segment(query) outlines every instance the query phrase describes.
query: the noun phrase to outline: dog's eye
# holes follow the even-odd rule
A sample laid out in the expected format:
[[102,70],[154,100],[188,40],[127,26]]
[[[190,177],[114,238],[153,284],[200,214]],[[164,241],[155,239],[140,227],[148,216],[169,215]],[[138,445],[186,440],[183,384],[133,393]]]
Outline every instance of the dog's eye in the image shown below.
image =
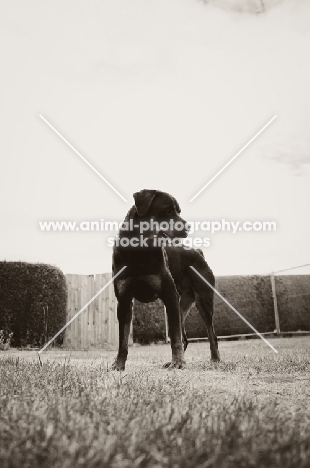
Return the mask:
[[168,208],[167,207],[166,212],[168,215],[172,215],[174,212],[173,208]]

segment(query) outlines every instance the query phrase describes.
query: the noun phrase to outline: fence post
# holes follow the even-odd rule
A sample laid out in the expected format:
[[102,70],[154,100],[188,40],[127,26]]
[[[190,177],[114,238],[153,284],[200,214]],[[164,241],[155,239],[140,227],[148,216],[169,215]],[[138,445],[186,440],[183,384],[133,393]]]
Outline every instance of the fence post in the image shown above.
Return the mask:
[[280,325],[278,309],[276,292],[275,281],[274,272],[271,272],[270,278],[271,280],[272,294],[274,306],[275,325],[277,334],[280,334]]

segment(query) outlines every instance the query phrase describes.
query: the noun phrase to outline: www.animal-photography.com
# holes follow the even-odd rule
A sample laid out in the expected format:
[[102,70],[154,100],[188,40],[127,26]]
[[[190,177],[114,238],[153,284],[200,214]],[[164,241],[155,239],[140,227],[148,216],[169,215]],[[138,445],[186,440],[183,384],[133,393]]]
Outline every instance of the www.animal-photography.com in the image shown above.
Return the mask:
[[307,468],[310,464],[310,218],[310,90],[310,3],[306,0],[60,0],[49,2],[37,0],[3,0],[0,5],[2,71],[1,75],[0,294],[0,467],[10,468]]

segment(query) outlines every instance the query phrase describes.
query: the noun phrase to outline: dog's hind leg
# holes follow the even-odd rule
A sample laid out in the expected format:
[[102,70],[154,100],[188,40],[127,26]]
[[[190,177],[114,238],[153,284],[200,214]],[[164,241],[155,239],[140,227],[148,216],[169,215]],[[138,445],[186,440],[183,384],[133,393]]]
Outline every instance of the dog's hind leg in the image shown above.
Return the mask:
[[185,326],[185,320],[188,314],[190,307],[193,303],[195,301],[195,297],[192,291],[184,291],[181,296],[180,303],[180,309],[182,321],[182,339],[184,351],[186,350],[188,345],[188,341]]
[[[220,361],[220,356],[218,348],[218,342],[217,337],[214,330],[213,320],[214,298],[214,293],[212,289],[198,277],[196,273],[192,272],[191,274],[192,282],[195,292],[195,296],[196,306],[206,326],[210,343],[211,359],[215,361]],[[208,282],[214,287],[215,281],[214,276],[212,272],[206,263],[204,266],[200,265],[200,274],[205,277]]]
[[[182,340],[184,352],[187,348],[188,344],[188,341],[185,326],[185,320],[188,314],[189,309],[192,304],[195,300],[195,298],[193,292],[192,292],[187,291],[182,293],[180,301],[180,310],[182,325]],[[168,362],[163,365],[164,368],[168,368],[172,362]]]
[[125,369],[128,351],[128,344],[130,332],[130,328],[132,317],[132,299],[127,298],[125,299],[123,298],[119,300],[117,308],[117,313],[119,324],[119,348],[117,356],[112,366],[112,370],[116,370],[120,371]]
[[174,281],[170,274],[167,274],[162,283],[162,288],[159,296],[162,300],[166,308],[172,353],[172,360],[169,366],[163,366],[172,369],[183,369],[185,366],[184,355],[184,351],[182,343],[182,319],[180,309],[180,302],[179,295],[176,289]]
[[197,295],[196,296],[196,305],[199,312],[207,328],[208,335],[210,343],[211,356],[211,360],[216,361],[220,361],[220,356],[218,348],[218,342],[217,337],[214,330],[213,321],[213,308],[210,307],[209,301],[205,301],[205,298]]

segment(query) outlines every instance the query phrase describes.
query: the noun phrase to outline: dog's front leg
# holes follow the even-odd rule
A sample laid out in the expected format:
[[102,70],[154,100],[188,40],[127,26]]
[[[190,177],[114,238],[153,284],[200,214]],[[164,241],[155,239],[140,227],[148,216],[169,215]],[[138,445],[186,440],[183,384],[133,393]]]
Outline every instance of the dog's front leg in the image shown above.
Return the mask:
[[130,332],[130,328],[132,317],[132,300],[124,299],[120,299],[119,303],[118,301],[117,313],[119,324],[119,348],[117,356],[112,366],[113,370],[121,371],[125,369],[128,351],[128,344]]
[[182,324],[180,310],[180,305],[179,296],[173,280],[171,276],[167,276],[162,282],[162,287],[161,298],[165,305],[168,319],[169,333],[172,351],[172,360],[167,369],[182,369],[185,367],[184,352],[182,341]]

